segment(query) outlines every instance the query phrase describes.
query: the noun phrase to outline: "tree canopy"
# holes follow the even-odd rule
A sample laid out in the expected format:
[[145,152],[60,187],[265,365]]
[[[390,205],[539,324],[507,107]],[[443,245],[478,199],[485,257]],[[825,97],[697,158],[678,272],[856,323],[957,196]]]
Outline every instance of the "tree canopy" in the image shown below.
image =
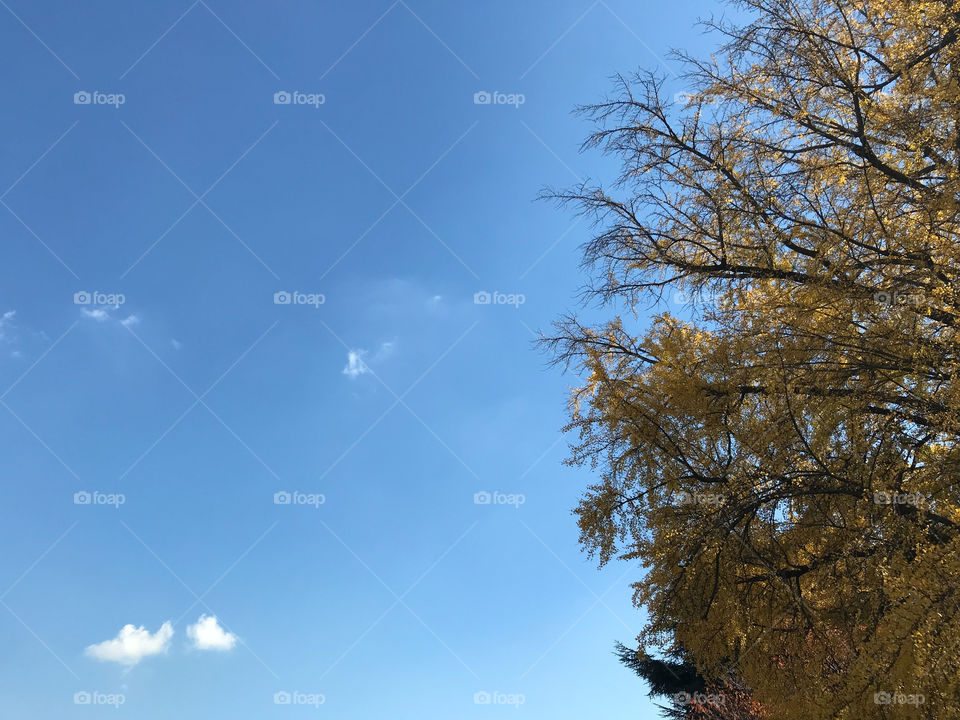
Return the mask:
[[[691,96],[674,101],[664,77],[650,73],[618,78],[613,96],[584,110],[598,125],[586,144],[620,158],[623,173],[608,186],[587,185],[551,195],[574,204],[597,221],[597,234],[584,248],[591,279],[586,292],[612,310],[609,322],[590,326],[568,316],[545,341],[587,378],[571,400],[571,427],[580,432],[569,462],[593,464],[602,471],[576,509],[583,545],[603,564],[615,557],[643,560],[647,572],[635,585],[635,601],[650,613],[640,641],[649,650],[688,652],[702,677],[742,681],[775,718],[960,717],[960,484],[960,386],[957,332],[960,327],[960,6],[953,0],[736,0],[747,20],[706,23],[723,40],[711,59],[678,54]],[[674,290],[689,298],[687,319],[661,312],[643,329],[640,314]]]

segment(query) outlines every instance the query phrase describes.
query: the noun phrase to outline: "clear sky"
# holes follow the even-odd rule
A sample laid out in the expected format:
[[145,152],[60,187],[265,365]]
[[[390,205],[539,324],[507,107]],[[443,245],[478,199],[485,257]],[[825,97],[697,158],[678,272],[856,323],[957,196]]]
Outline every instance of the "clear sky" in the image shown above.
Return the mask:
[[614,641],[632,642],[643,618],[629,601],[637,567],[617,562],[601,571],[579,550],[573,508],[591,472],[563,467],[566,378],[532,347],[533,333],[577,305],[579,247],[589,236],[589,224],[534,198],[541,188],[614,175],[613,161],[577,151],[590,126],[569,112],[606,94],[610,74],[657,66],[672,45],[700,51],[706,42],[692,23],[714,3],[619,0],[450,0],[93,2],[4,0],[0,4],[3,112],[0,116],[0,447],[3,487],[0,568],[0,716],[36,720],[70,717],[199,718],[651,718],[657,715],[642,683],[613,659]]

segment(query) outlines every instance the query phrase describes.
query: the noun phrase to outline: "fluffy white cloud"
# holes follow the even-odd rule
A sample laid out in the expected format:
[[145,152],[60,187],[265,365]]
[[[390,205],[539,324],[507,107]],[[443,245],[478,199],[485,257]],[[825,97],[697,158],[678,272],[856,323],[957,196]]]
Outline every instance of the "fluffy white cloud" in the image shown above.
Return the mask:
[[370,372],[369,368],[362,358],[367,352],[363,350],[350,350],[347,356],[347,365],[343,368],[342,373],[353,380],[363,374]]
[[201,615],[197,622],[187,628],[187,635],[193,643],[193,648],[201,650],[214,650],[227,651],[232,649],[238,640],[234,634],[223,629],[219,624],[216,616]]
[[109,314],[101,308],[89,309],[84,308],[82,311],[83,316],[96,320],[98,322],[104,322],[109,318]]
[[140,323],[140,319],[136,314],[131,314],[126,318],[119,322],[126,327],[131,327],[136,325]]
[[131,624],[125,625],[120,631],[115,638],[96,644],[86,647],[86,654],[98,660],[115,662],[131,666],[135,665],[142,659],[149,656],[164,653],[168,650],[174,631],[170,621],[164,623],[155,633],[150,633],[144,626],[136,627]]
[[[347,364],[341,372],[352,380],[364,374],[372,372],[365,359],[370,356],[367,350],[360,349],[358,350],[349,350],[347,357]],[[396,343],[387,341],[382,343],[377,351],[373,355],[370,361],[375,363],[388,359],[394,352],[396,347]]]

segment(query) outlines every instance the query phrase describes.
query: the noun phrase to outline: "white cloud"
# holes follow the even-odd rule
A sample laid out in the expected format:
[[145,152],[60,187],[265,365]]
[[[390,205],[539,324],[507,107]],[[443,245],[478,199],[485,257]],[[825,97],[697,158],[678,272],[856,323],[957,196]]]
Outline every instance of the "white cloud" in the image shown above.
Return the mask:
[[388,341],[381,344],[373,359],[374,362],[378,362],[389,358],[394,353],[397,343]]
[[81,308],[81,316],[94,320],[99,323],[115,322],[127,328],[133,328],[141,323],[141,317],[133,312],[125,317],[121,317],[116,314],[119,310],[121,306],[116,305],[91,308]]
[[104,322],[109,318],[109,314],[101,308],[89,309],[84,308],[82,311],[83,316],[96,320],[98,322]]
[[136,665],[140,660],[146,657],[167,652],[174,630],[171,624],[168,620],[152,635],[143,625],[138,628],[130,624],[125,625],[120,631],[115,638],[86,647],[86,654],[98,660],[115,662],[130,666]]
[[0,317],[0,341],[5,341],[10,342],[11,340],[8,335],[9,331],[13,328],[12,320],[16,314],[16,310],[11,310],[3,313]]
[[171,342],[172,347],[176,350],[180,350],[182,347],[182,343],[177,340],[178,339],[173,338],[172,337]]
[[363,374],[369,373],[370,369],[363,360],[363,356],[367,354],[365,350],[350,350],[347,356],[347,365],[343,368],[342,373],[352,379],[356,378]]
[[387,359],[393,354],[396,348],[396,342],[387,341],[382,343],[376,352],[371,357],[369,351],[362,349],[348,351],[347,364],[341,372],[352,380],[362,375],[372,372],[366,360],[369,356],[371,363],[378,363]]
[[232,649],[237,641],[237,636],[223,629],[219,624],[216,616],[201,615],[197,622],[187,628],[187,634],[193,643],[193,648],[201,650],[214,650],[227,651]]

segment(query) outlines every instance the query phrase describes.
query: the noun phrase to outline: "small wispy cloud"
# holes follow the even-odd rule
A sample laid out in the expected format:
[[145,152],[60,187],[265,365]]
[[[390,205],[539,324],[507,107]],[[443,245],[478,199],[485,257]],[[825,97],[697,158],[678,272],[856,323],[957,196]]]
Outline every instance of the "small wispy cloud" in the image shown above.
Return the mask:
[[50,339],[45,332],[22,326],[17,310],[7,310],[0,313],[0,354],[7,355],[13,358],[21,358],[28,354],[34,342],[41,342],[46,346],[50,344]]
[[237,636],[221,627],[216,616],[201,615],[197,622],[187,628],[187,635],[192,642],[195,649],[204,650],[229,651],[235,646],[238,640]]
[[11,341],[10,332],[13,328],[13,323],[12,321],[16,314],[16,310],[9,310],[0,315],[0,341],[9,342]]
[[349,350],[347,356],[347,365],[343,368],[342,373],[351,379],[355,379],[360,376],[372,372],[368,364],[368,361],[375,364],[383,361],[390,357],[394,352],[396,347],[396,343],[387,341],[382,343],[376,352],[371,355],[366,349]]
[[384,360],[392,356],[396,348],[396,342],[383,342],[374,357],[374,361],[377,362]]
[[86,308],[81,308],[81,316],[92,320],[98,323],[105,323],[112,320],[126,328],[131,328],[141,323],[141,319],[139,315],[131,313],[123,317],[117,314],[121,306],[102,306],[104,307]]
[[84,317],[90,318],[98,322],[104,322],[110,317],[106,310],[100,308],[90,309],[85,308],[80,311]]
[[144,626],[136,627],[131,624],[125,625],[114,638],[87,647],[85,651],[88,656],[103,661],[115,662],[132,667],[148,656],[166,653],[169,648],[171,639],[174,633],[173,627],[168,620],[154,633],[150,633]]

